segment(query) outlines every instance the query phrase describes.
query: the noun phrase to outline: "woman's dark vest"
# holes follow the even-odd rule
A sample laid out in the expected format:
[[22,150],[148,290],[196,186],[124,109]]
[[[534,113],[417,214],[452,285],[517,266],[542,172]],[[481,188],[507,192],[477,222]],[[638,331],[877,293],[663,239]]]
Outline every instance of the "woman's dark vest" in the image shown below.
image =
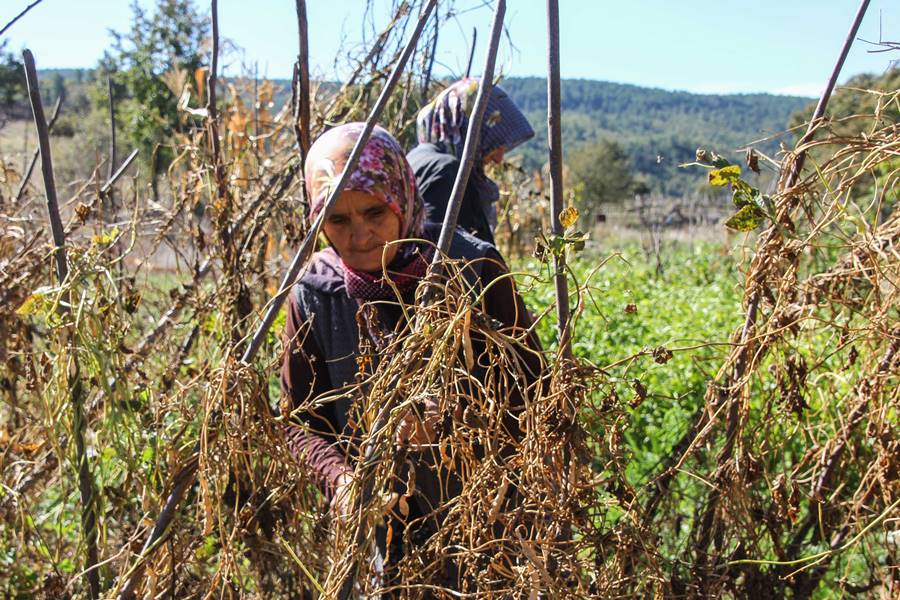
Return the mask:
[[[337,389],[354,383],[358,369],[356,358],[359,352],[359,332],[356,317],[360,307],[359,302],[347,294],[340,261],[333,249],[329,248],[318,252],[313,256],[309,267],[292,291],[303,318],[310,323],[310,332],[323,354],[333,389]],[[483,259],[492,246],[458,229],[452,241],[449,253],[449,258],[471,261],[463,271],[474,293],[478,293],[481,288],[480,276]],[[336,400],[335,415],[338,420],[339,431],[345,428],[350,398]],[[439,227],[428,225],[423,238],[436,239]]]

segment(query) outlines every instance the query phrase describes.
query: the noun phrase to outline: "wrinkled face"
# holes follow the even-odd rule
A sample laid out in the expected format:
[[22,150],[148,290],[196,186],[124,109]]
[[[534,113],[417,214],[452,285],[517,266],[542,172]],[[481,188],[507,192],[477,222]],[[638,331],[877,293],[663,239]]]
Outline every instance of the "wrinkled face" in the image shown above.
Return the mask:
[[385,252],[384,265],[390,264],[400,247],[396,244],[385,247],[386,243],[400,239],[400,218],[384,202],[377,197],[362,191],[345,191],[340,196],[332,210],[325,218],[323,228],[325,234],[345,263],[354,269],[371,272],[382,271],[382,252]]

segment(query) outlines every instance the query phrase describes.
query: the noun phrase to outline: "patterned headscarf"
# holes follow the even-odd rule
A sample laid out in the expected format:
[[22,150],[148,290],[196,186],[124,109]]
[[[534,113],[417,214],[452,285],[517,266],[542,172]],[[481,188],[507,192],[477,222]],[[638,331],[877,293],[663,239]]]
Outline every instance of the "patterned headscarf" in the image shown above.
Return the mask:
[[[418,112],[417,119],[417,138],[419,143],[443,143],[451,153],[460,158],[464,147],[469,115],[474,107],[480,80],[476,78],[465,78],[452,84]],[[478,151],[475,158],[479,162],[485,156],[500,146],[509,151],[534,136],[534,131],[523,114],[504,90],[496,84],[492,89],[482,124]]]
[[[417,192],[414,174],[399,143],[383,128],[376,125],[344,190],[367,193],[382,200],[400,219],[400,238],[421,238],[424,230],[424,205]],[[323,210],[326,201],[341,175],[352,150],[364,127],[364,123],[349,123],[331,129],[318,138],[312,146],[306,159],[305,180],[310,199],[310,222]],[[402,245],[388,268],[388,276],[402,292],[413,289],[426,272],[430,255],[428,251],[421,251],[417,245],[408,243]],[[392,287],[385,281],[381,272],[369,273],[357,270],[342,262],[346,290],[350,296],[363,300],[393,299],[395,295]]]
[[[363,150],[357,165],[344,189],[348,191],[365,192],[381,199],[401,220],[400,238],[421,237],[424,224],[424,207],[417,195],[414,174],[399,143],[383,128],[376,126]],[[331,129],[318,138],[310,149],[306,161],[306,185],[310,199],[310,221],[315,219],[341,175],[351,152],[364,127],[364,123],[349,123]]]
[[[508,151],[533,137],[535,133],[525,117],[505,91],[495,84],[492,88],[481,127],[480,137],[471,174],[471,182],[475,187],[487,220],[492,230],[497,226],[496,202],[499,198],[499,188],[484,172],[483,158],[501,146]],[[476,78],[465,78],[452,84],[418,112],[416,122],[418,143],[433,143],[442,145],[446,151],[461,159],[470,115],[474,107],[480,80]]]

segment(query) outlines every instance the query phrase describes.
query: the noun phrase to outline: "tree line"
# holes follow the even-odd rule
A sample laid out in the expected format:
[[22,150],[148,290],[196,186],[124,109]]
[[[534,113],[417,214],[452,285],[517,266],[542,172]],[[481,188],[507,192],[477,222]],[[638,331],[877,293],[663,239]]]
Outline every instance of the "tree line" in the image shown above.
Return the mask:
[[[737,162],[740,148],[767,136],[777,136],[756,147],[774,156],[782,141],[789,147],[794,138],[777,137],[789,127],[798,125],[811,111],[809,98],[761,94],[707,95],[580,79],[562,81],[562,129],[570,186],[584,209],[593,212],[600,204],[621,202],[635,194],[652,191],[672,196],[684,196],[704,187],[704,177],[680,164],[692,161],[698,146],[710,147]],[[92,71],[55,72],[44,92],[54,97],[68,91],[65,109],[55,134],[79,136],[88,147],[104,148],[108,142],[109,91],[115,99],[117,128],[133,147],[139,148],[148,172],[163,173],[173,158],[173,137],[185,127],[191,115],[183,109],[201,104],[207,57],[204,42],[209,35],[208,19],[192,0],[157,0],[151,11],[132,4],[133,17],[129,31],[111,32],[112,44]],[[540,170],[546,158],[546,82],[545,78],[507,78],[501,83],[533,123],[537,137],[512,153],[526,170]],[[6,118],[27,118],[24,78],[19,57],[3,42],[0,46],[0,112]],[[860,76],[848,82],[848,86],[894,90],[898,85],[898,68],[879,76]],[[852,93],[837,94],[830,112],[843,115],[866,107]],[[276,81],[276,105],[289,97],[290,81]]]

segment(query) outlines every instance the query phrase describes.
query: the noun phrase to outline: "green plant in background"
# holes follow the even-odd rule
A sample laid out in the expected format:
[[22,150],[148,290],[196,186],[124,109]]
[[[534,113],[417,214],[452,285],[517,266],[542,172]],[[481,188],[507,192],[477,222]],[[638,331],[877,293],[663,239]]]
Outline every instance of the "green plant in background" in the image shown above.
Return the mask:
[[[701,148],[696,151],[696,162],[686,163],[681,167],[698,166],[709,169],[708,182],[711,186],[718,187],[730,186],[732,193],[732,202],[738,210],[724,224],[731,229],[744,232],[751,231],[757,228],[767,219],[774,221],[774,206],[770,197],[751,185],[741,177],[741,168],[715,152]],[[758,155],[751,149],[747,155],[748,167],[759,175]]]
[[26,91],[26,85],[22,63],[14,54],[7,49],[8,40],[3,40],[0,44],[0,114],[7,114],[13,109],[23,103]]
[[150,162],[156,174],[165,171],[174,156],[171,147],[173,134],[185,128],[186,114],[179,105],[181,90],[188,89],[196,102],[202,91],[205,73],[202,69],[208,61],[206,45],[210,29],[208,18],[199,11],[192,0],[156,0],[152,12],[146,12],[136,1],[132,5],[131,29],[126,32],[111,32],[114,40],[111,50],[105,53],[96,70],[97,86],[94,94],[96,110],[106,113],[108,100],[106,75],[112,76],[116,96],[120,98],[118,122],[132,142]]
[[[588,291],[573,303],[575,316],[573,348],[576,355],[608,371],[619,398],[630,399],[632,423],[624,438],[632,457],[628,478],[636,485],[644,480],[688,427],[690,418],[702,404],[705,391],[728,349],[728,337],[741,320],[741,278],[735,267],[736,259],[722,243],[673,244],[670,269],[661,277],[656,276],[654,266],[647,261],[639,245],[632,243],[605,257],[592,249],[569,259],[570,276]],[[521,277],[519,283],[528,307],[551,306],[555,292],[546,267],[533,258],[514,265],[519,272],[546,274],[540,279]],[[537,329],[545,350],[556,348],[555,320],[549,316],[539,321]]]

